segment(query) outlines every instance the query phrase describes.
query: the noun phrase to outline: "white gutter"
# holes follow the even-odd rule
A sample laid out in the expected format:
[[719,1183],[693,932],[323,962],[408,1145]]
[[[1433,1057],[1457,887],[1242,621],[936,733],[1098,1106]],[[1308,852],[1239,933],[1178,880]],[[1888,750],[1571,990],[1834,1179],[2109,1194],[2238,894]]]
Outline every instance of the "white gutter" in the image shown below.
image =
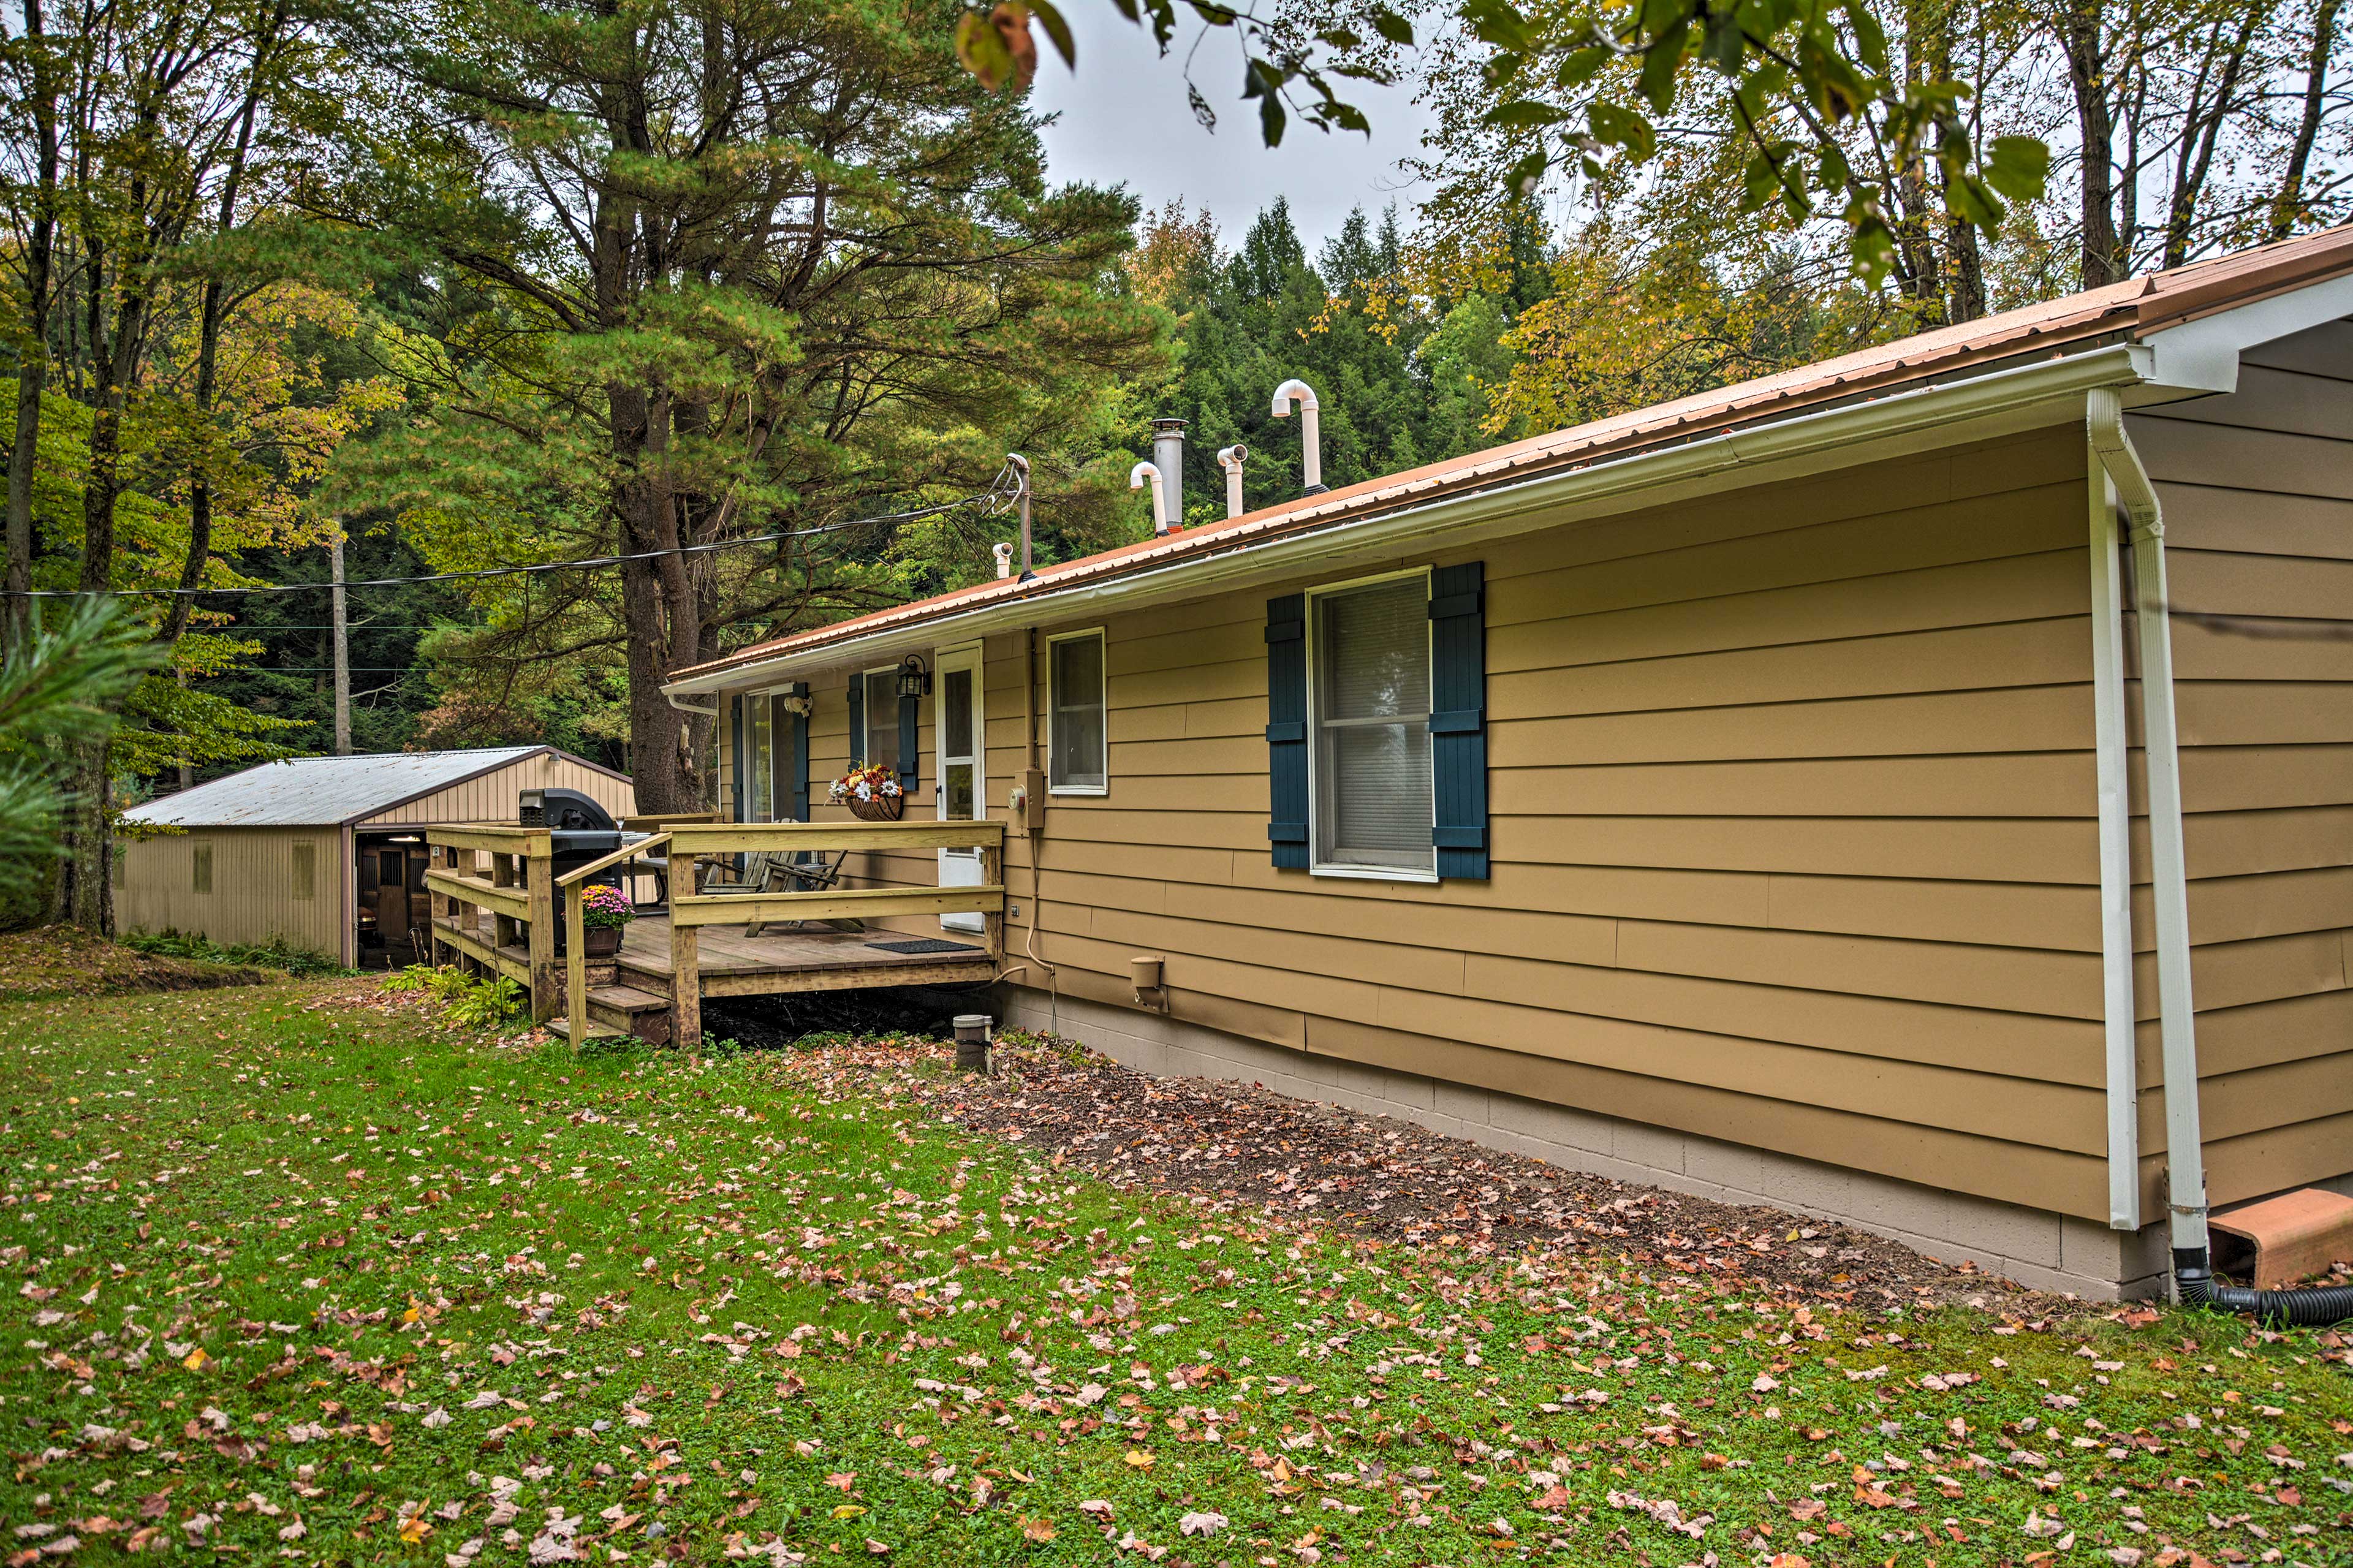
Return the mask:
[[2181,795],[2160,500],[2123,425],[2122,402],[2114,388],[2095,388],[2087,395],[2087,426],[2092,447],[2126,510],[2134,552],[2141,698],[2167,1136],[2168,1214],[2171,1246],[2177,1255],[2194,1250],[2202,1261],[2208,1244],[2206,1184],[2203,1171]]
[[[2136,1231],[2140,1226],[2137,1036],[2134,994],[2129,791],[2127,771],[2129,737],[2123,652],[2123,590],[2116,489],[2089,437],[2087,411],[2086,468],[2089,532],[2090,619],[2092,640],[2105,1069],[2106,1143],[2111,1229]],[[2115,396],[2102,388],[2088,396]]]
[[1128,601],[1187,598],[1334,563],[1337,552],[1374,556],[1402,552],[1440,534],[1448,544],[1468,543],[1561,525],[1583,510],[1603,512],[1651,503],[1644,493],[1710,480],[1735,469],[1758,468],[1754,483],[1771,478],[1770,467],[1927,432],[1960,442],[1989,433],[1953,429],[1972,421],[2020,416],[2047,405],[2054,422],[2072,422],[2087,390],[2145,384],[2152,359],[2138,345],[2115,345],[1888,394],[1665,447],[1440,498],[1366,517],[1336,516],[1322,526],[1240,538],[1223,549],[1211,542],[1155,566],[1059,587],[1044,577],[1034,591],[992,595],[960,612],[897,622],[842,641],[779,650],[772,656],[676,679],[662,689],[671,697],[733,689],[766,680],[772,673],[855,666],[934,644],[944,637],[976,638]]

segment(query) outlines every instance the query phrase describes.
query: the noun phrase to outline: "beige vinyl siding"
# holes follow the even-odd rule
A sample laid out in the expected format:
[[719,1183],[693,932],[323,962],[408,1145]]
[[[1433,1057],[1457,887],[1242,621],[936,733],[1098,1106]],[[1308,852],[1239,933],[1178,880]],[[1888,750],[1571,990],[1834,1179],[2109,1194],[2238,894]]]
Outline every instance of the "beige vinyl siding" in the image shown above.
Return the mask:
[[360,825],[363,828],[432,824],[512,825],[517,819],[519,792],[523,789],[561,787],[577,790],[595,799],[617,819],[635,813],[634,791],[628,780],[554,752],[543,752],[371,816]]
[[[1164,953],[1178,1012],[1256,1037],[2066,1212],[2105,1216],[2099,959],[2081,440],[2072,430],[1927,457],[1523,539],[1478,552],[1487,576],[1492,879],[1424,887],[1273,872],[1266,847],[1264,600],[1314,579],[1110,621],[1111,789],[1101,800],[1056,800],[1049,814],[1041,946],[1067,992],[1122,1003],[1131,953]],[[1015,845],[1015,896],[1031,914],[1026,842]],[[1018,663],[990,687],[1018,696]]]
[[[2072,428],[1923,457],[1435,557],[1486,563],[1493,879],[1427,886],[1276,874],[1268,857],[1264,602],[1316,579],[1040,629],[1036,702],[1043,710],[1045,637],[1103,623],[1110,698],[1108,793],[1051,799],[1040,904],[1027,837],[1008,837],[1008,965],[1024,966],[1031,928],[1063,994],[1126,1005],[1131,955],[1163,954],[1176,1016],[1248,1037],[2082,1215],[2106,1215],[2083,441]],[[997,816],[1023,761],[1023,637],[987,643],[987,798]],[[813,678],[812,775],[818,786],[848,760],[842,672]],[[929,860],[860,866],[864,878],[930,884]],[[924,705],[923,784],[908,815],[933,815],[931,704]]]
[[[2255,629],[2330,636],[2252,636],[2176,618],[2172,629],[2182,755],[2195,994],[2211,1198],[2222,1204],[2353,1170],[2353,328],[2338,322],[2248,353],[2236,392],[2145,412],[2130,426],[2165,505],[2169,585],[2177,609],[2267,618]],[[2164,1149],[2162,1127],[2147,1113],[2160,1099],[2153,965],[2145,937],[2137,967],[2146,1154],[2153,1161]],[[2136,833],[2136,879],[2147,876],[2146,835]],[[2147,888],[2137,888],[2136,929],[2147,931]]]
[[[2084,440],[2069,426],[1379,566],[1485,563],[1493,878],[1426,886],[1272,871],[1267,844],[1265,600],[1323,582],[1309,576],[1170,606],[1039,626],[1034,710],[1046,702],[1042,647],[1052,633],[1103,624],[1110,703],[1108,793],[1051,798],[1044,838],[1008,837],[1007,959],[1014,984],[1043,987],[1032,939],[1063,995],[1128,1006],[1130,957],[1162,955],[1176,1017],[1283,1047],[1561,1104],[2099,1221],[2107,1215]],[[2353,1123],[2353,640],[2235,637],[2184,622],[2175,626],[2209,1175],[2218,1203],[2344,1172]],[[2239,393],[2136,416],[2135,434],[2165,490],[2176,604],[2353,630],[2353,329],[2334,327],[2252,355]],[[2164,1146],[2144,821],[2134,823],[2143,1212],[2158,1215]],[[987,804],[997,816],[1024,759],[1024,637],[987,643]],[[848,761],[844,676],[813,678],[812,775],[818,786]],[[929,885],[933,863],[914,857],[856,866],[864,879]],[[931,704],[913,817],[933,815]]]
[[[1273,872],[1266,846],[1264,601],[1314,578],[1108,619],[1110,787],[1103,797],[1053,797],[1041,846],[1044,904],[1026,837],[1008,839],[1008,964],[1024,966],[1031,928],[1063,994],[1126,1005],[1131,955],[1164,955],[1177,1016],[1274,1044],[1519,1094],[2098,1220],[2106,1215],[2082,440],[2072,427],[1524,538],[1474,552],[1487,574],[1493,878],[1422,887]],[[2176,630],[2210,1172],[2217,1202],[2340,1173],[2353,1142],[2353,642],[2230,637],[2185,624]],[[2353,465],[2341,460],[2334,386],[2284,386],[2306,365],[2251,365],[2242,398],[2295,430],[2248,429],[2248,405],[2213,398],[2135,425],[2168,496],[2178,604],[2305,620],[2353,618]],[[1023,758],[1023,637],[987,642],[988,805],[999,816]],[[2163,1135],[2147,887],[2137,889],[2144,1205],[2156,1214]],[[818,788],[848,761],[843,675],[816,679],[811,772]],[[860,880],[930,885],[928,857],[860,863]],[[933,815],[931,704],[911,817]]]
[[[206,828],[123,845],[123,880],[117,905],[118,924],[127,930],[159,931],[169,929],[205,936],[219,943],[266,942],[280,938],[299,946],[337,956],[344,950],[343,914],[346,898],[340,828]],[[296,856],[304,846],[312,859],[312,886],[309,898],[297,897]],[[210,854],[210,893],[195,892],[197,858]]]
[[744,700],[739,695],[729,694],[719,699],[715,731],[718,758],[714,806],[719,821],[735,820],[737,791],[733,763],[734,727],[737,706]]

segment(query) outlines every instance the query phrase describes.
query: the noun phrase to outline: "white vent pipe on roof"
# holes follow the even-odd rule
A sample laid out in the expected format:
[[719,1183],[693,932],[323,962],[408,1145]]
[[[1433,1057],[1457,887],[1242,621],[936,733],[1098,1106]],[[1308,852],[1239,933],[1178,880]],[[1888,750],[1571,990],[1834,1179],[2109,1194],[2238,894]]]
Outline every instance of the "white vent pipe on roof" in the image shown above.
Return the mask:
[[997,568],[996,575],[998,580],[1009,579],[1012,574],[1012,559],[1015,547],[1010,542],[1001,542],[992,546]]
[[1131,491],[1149,488],[1155,523],[1155,536],[1164,536],[1171,531],[1166,510],[1166,499],[1159,469],[1151,461],[1138,461],[1131,469]]
[[1320,462],[1320,405],[1314,392],[1303,381],[1294,377],[1282,383],[1273,394],[1271,415],[1277,418],[1288,417],[1296,400],[1303,416],[1303,470],[1305,494],[1324,493],[1326,487],[1322,483]]
[[1248,449],[1245,445],[1238,443],[1218,450],[1216,458],[1225,476],[1227,517],[1238,517],[1246,510],[1243,493],[1243,467],[1248,456]]

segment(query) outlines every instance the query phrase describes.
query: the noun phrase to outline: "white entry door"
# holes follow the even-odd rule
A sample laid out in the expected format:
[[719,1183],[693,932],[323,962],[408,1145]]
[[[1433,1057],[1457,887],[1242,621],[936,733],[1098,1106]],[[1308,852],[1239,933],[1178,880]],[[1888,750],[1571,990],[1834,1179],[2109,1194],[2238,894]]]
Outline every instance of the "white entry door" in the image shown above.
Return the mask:
[[[935,657],[936,802],[940,820],[977,820],[986,813],[985,731],[980,650],[977,647],[940,653]],[[940,849],[939,882],[942,887],[978,886],[981,882],[980,853],[977,849]],[[984,917],[976,911],[944,914],[942,927],[950,931],[978,933],[984,930]]]

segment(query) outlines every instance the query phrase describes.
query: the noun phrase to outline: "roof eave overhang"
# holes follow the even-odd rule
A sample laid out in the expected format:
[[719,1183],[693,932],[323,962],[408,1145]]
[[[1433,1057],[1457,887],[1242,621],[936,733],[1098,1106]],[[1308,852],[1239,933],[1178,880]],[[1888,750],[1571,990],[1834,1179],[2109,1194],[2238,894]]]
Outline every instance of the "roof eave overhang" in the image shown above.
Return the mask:
[[2353,316],[2353,274],[2306,282],[2282,292],[2200,314],[2140,333],[2137,344],[2147,353],[2147,379],[2154,383],[2221,393],[2236,391],[2241,355],[2248,349]]
[[2126,387],[2127,401],[2150,402],[2229,390],[2235,384],[2236,356],[2232,353],[2227,384],[2219,384],[2214,344],[2180,342],[2159,377],[2158,352],[2143,342],[2111,342],[2020,364],[1947,375],[1655,447],[1276,534],[1255,536],[1193,555],[877,627],[871,631],[694,672],[664,685],[673,697],[744,689],[817,672],[884,662],[909,651],[1092,614],[1190,598],[1422,547],[1441,534],[1447,545],[1469,544],[1921,450],[1924,435],[1941,447],[2083,418],[2083,395],[2095,386]]

